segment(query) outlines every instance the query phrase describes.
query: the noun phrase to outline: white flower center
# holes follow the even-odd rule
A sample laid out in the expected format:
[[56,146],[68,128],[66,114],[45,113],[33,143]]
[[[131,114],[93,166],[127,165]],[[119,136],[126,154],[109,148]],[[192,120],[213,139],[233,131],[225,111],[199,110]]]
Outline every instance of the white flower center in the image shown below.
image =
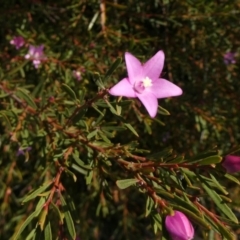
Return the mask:
[[145,77],[143,80],[139,81],[134,84],[134,90],[139,93],[141,93],[146,89],[152,86],[153,84],[152,85],[152,81],[149,77]]
[[142,81],[143,85],[145,88],[153,86],[152,85],[152,81],[149,77],[145,77]]

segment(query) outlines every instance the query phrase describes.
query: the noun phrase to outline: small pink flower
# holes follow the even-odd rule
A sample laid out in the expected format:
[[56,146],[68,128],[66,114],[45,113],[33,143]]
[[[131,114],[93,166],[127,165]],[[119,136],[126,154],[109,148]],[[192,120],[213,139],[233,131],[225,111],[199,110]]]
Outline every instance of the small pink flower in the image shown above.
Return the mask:
[[228,52],[224,54],[224,63],[227,65],[231,64],[235,64],[236,62],[235,57],[236,53],[232,52]]
[[74,70],[73,72],[73,76],[79,81],[81,80],[81,72],[79,71]]
[[118,96],[123,96],[133,98],[138,98],[143,104],[152,118],[156,117],[158,106],[158,98],[164,98],[168,97],[181,95],[183,91],[179,87],[165,79],[159,77],[162,71],[165,57],[163,51],[158,51],[155,55],[144,64],[143,64],[136,58],[128,52],[125,53],[125,60],[127,68],[128,77],[123,79],[110,89],[109,92],[111,95]]
[[165,225],[170,235],[172,240],[189,240],[193,239],[194,235],[194,229],[191,223],[188,219],[182,212],[178,211],[174,211],[174,215],[172,216],[167,216],[165,220]]
[[228,155],[226,157],[225,155],[224,161],[223,159],[222,165],[226,170],[228,173],[232,173],[239,172],[240,170],[240,156]]
[[33,149],[31,147],[28,147],[24,148],[19,148],[16,154],[17,156],[24,155],[25,155],[25,153],[30,151]]
[[43,45],[37,46],[30,45],[29,48],[28,54],[25,55],[25,59],[29,59],[32,60],[35,67],[36,68],[38,68],[41,63],[41,61],[45,60],[47,59],[43,52],[44,47]]
[[25,42],[23,37],[21,36],[17,36],[19,37],[14,37],[10,42],[10,44],[15,45],[16,49],[17,49],[21,48],[24,44]]

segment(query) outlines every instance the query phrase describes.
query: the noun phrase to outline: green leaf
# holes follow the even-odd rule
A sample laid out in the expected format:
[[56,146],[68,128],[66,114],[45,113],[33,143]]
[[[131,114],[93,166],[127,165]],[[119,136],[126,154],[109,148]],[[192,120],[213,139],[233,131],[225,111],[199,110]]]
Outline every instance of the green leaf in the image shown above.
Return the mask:
[[212,174],[210,174],[211,178],[215,184],[216,186],[223,194],[228,195],[228,192],[226,190],[217,180]]
[[162,233],[162,216],[158,213],[157,213],[152,216],[154,223],[154,232],[156,235],[158,228]]
[[238,224],[238,220],[235,215],[229,207],[224,203],[222,199],[214,190],[210,189],[206,181],[200,176],[198,177],[201,179],[201,183],[204,189],[208,194],[217,206],[222,213],[223,213],[230,219],[234,222]]
[[137,183],[138,182],[140,181],[136,179],[125,179],[123,180],[117,180],[116,182],[117,186],[121,189],[125,189]]
[[35,190],[24,198],[22,202],[23,203],[27,202],[32,199],[34,198],[46,190],[52,183],[53,182],[49,182],[43,185],[37,189]]
[[116,115],[119,116],[117,112],[113,106],[106,100],[106,102],[111,112]]
[[153,160],[158,161],[162,161],[164,157],[165,158],[171,156],[173,152],[173,149],[169,148],[167,148],[159,152],[157,152],[147,156],[147,158]]
[[112,64],[110,68],[105,75],[105,79],[109,78],[112,74],[118,67],[121,63],[122,62],[122,58],[117,58],[113,64]]
[[80,173],[84,175],[87,175],[88,171],[87,170],[80,167],[73,163],[71,166],[71,167]]
[[23,63],[12,70],[6,74],[8,77],[12,75],[22,69],[28,62],[29,61],[24,61]]
[[43,203],[44,205],[45,200],[44,198],[40,198],[40,199],[37,206],[35,211],[28,216],[27,218],[20,227],[15,234],[14,234],[12,239],[15,240],[17,240],[23,231],[26,227],[33,219],[39,215],[42,209]]
[[66,84],[63,83],[61,86],[61,87],[72,99],[76,101],[77,99],[75,92]]
[[98,129],[95,129],[95,130],[91,132],[87,135],[87,139],[89,140],[94,137],[95,137],[98,132]]
[[214,164],[218,163],[222,161],[222,157],[217,155],[213,156],[211,156],[201,160],[196,161],[196,163],[198,163],[200,165],[207,165]]
[[132,125],[128,123],[124,123],[124,124],[132,133],[138,137],[139,137],[138,133],[136,131],[132,126]]
[[162,115],[170,115],[170,114],[167,110],[160,106],[158,106],[158,113]]
[[17,88],[17,90],[15,94],[21,99],[24,99],[22,100],[26,101],[27,104],[33,108],[36,109],[37,107],[29,92],[25,89],[21,88]]
[[67,228],[71,237],[71,239],[75,240],[74,239],[76,238],[76,234],[74,224],[72,217],[65,200],[62,195],[61,193],[60,195],[60,199],[62,206],[64,210],[65,221],[67,226]]
[[145,216],[146,218],[151,212],[151,211],[155,204],[152,198],[148,196],[147,199],[146,203]]
[[178,210],[184,213],[191,218],[197,223],[203,227],[207,229],[210,229],[210,227],[208,223],[203,218],[199,217],[200,215],[198,212],[197,215],[193,212],[187,208],[183,207],[184,206],[177,204],[179,205],[171,204],[172,207],[176,210]]
[[174,195],[171,193],[170,193],[167,191],[161,188],[156,186],[155,188],[154,186],[154,189],[159,195],[160,196],[165,198],[172,199],[174,198]]
[[235,177],[227,173],[224,175],[227,179],[228,179],[239,185],[240,185],[240,181]]
[[9,130],[10,132],[12,128],[11,123],[9,119],[5,113],[4,112],[6,111],[0,111],[0,118],[3,118],[5,123],[6,123],[7,127]]
[[93,74],[92,72],[92,77],[94,81],[99,88],[100,89],[105,89],[105,87],[102,81],[100,74],[98,72],[94,72]]
[[92,181],[93,175],[93,171],[89,171],[88,175],[85,177],[86,181],[86,184],[89,185]]
[[73,179],[75,183],[77,180],[77,178],[75,174],[67,168],[65,168],[66,173],[68,173]]
[[52,202],[51,201],[51,205],[53,209],[59,218],[60,222],[60,224],[63,224],[64,214],[61,213],[57,205],[56,205]]
[[32,229],[32,231],[30,232],[26,238],[26,240],[32,240],[35,234],[36,234],[36,230],[37,226],[36,228]]
[[48,221],[46,226],[44,230],[44,240],[52,240],[52,236],[51,225],[50,221]]

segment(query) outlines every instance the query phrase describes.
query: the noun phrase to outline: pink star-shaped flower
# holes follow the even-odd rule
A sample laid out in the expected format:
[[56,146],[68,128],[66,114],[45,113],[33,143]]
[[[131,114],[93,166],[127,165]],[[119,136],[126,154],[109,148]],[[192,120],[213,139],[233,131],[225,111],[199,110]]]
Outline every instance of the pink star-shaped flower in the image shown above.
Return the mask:
[[125,54],[125,60],[127,68],[128,77],[123,79],[110,89],[109,92],[111,95],[118,96],[123,96],[133,98],[138,98],[143,104],[152,118],[156,117],[158,106],[158,98],[163,98],[181,95],[183,91],[179,87],[165,79],[159,77],[162,71],[165,57],[163,51],[158,51],[155,55],[144,64],[143,64],[135,57],[131,54],[127,52]]

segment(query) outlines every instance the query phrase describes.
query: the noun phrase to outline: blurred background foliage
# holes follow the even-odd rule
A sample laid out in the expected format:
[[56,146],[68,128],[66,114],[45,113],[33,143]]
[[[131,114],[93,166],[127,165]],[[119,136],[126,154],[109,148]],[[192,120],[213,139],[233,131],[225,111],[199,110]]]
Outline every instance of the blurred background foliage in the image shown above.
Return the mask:
[[[103,103],[98,105],[98,111],[106,111],[103,120],[98,119],[110,140],[108,144],[132,144],[133,149],[139,148],[140,155],[160,151],[168,147],[174,149],[174,154],[192,157],[197,154],[215,149],[223,156],[238,149],[240,137],[240,123],[238,111],[240,107],[239,68],[240,4],[239,0],[173,0],[129,1],[63,0],[57,1],[25,0],[10,0],[1,2],[0,17],[0,66],[1,90],[0,99],[1,119],[0,138],[1,144],[0,169],[1,199],[0,238],[4,240],[10,238],[36,206],[38,198],[28,204],[20,205],[24,198],[30,191],[58,176],[60,170],[55,170],[68,159],[68,153],[78,155],[70,146],[76,144],[69,135],[82,128],[88,134],[88,139],[96,138],[101,140],[105,135],[95,136],[91,128],[101,114],[86,104],[86,111],[78,115],[78,121],[83,115],[85,120],[69,127],[67,134],[61,129],[73,113],[76,100],[72,100],[73,96],[69,86],[73,89],[80,105],[96,97],[101,87],[99,78],[102,77],[104,85],[107,89],[126,76],[124,60],[110,77],[103,77],[115,61],[127,51],[136,56],[144,62],[161,49],[165,52],[166,58],[162,76],[183,88],[183,95],[176,98],[159,100],[159,105],[169,111],[171,115],[157,115],[156,119],[150,119],[145,110],[137,101],[125,101],[122,107],[122,119],[115,116]],[[61,184],[58,183],[59,192],[66,190],[65,201],[73,202],[71,211],[77,220],[74,224],[81,239],[159,239],[160,234],[154,235],[151,225],[151,219],[145,218],[144,213],[146,198],[131,189],[120,191],[115,184],[116,180],[127,176],[114,162],[105,161],[91,176],[87,175],[88,168],[74,169],[61,173]],[[38,69],[24,59],[28,46],[44,44],[44,51],[47,58]],[[97,158],[96,152],[87,145],[81,149],[81,160],[90,167],[94,162],[87,160]],[[52,227],[60,239],[71,239],[65,228],[49,216]],[[239,186],[224,181],[230,191],[235,210],[239,208]],[[15,36],[23,36],[26,45],[17,51],[9,42]],[[32,113],[28,115],[26,104],[18,101],[15,96],[21,97],[29,104],[27,96],[31,93],[34,103]],[[227,51],[235,53],[236,63],[228,64],[224,63],[224,55]],[[27,234],[35,228],[36,221],[27,226],[21,239],[26,239]],[[72,71],[81,71],[81,81],[74,78]],[[123,122],[130,123],[138,134],[127,129]],[[17,151],[31,146],[31,150],[17,156]],[[222,239],[211,232],[208,239]],[[111,174],[104,172],[105,164],[108,168],[111,163]],[[208,202],[210,211],[216,212],[215,206]],[[103,96],[109,101],[115,102],[116,98]],[[85,179],[89,177],[90,184],[86,185]],[[114,127],[119,127],[119,131],[114,131]],[[55,124],[55,118],[60,122]],[[51,123],[51,128],[45,126]],[[63,83],[67,85],[63,90]],[[240,231],[236,226],[236,233]]]

